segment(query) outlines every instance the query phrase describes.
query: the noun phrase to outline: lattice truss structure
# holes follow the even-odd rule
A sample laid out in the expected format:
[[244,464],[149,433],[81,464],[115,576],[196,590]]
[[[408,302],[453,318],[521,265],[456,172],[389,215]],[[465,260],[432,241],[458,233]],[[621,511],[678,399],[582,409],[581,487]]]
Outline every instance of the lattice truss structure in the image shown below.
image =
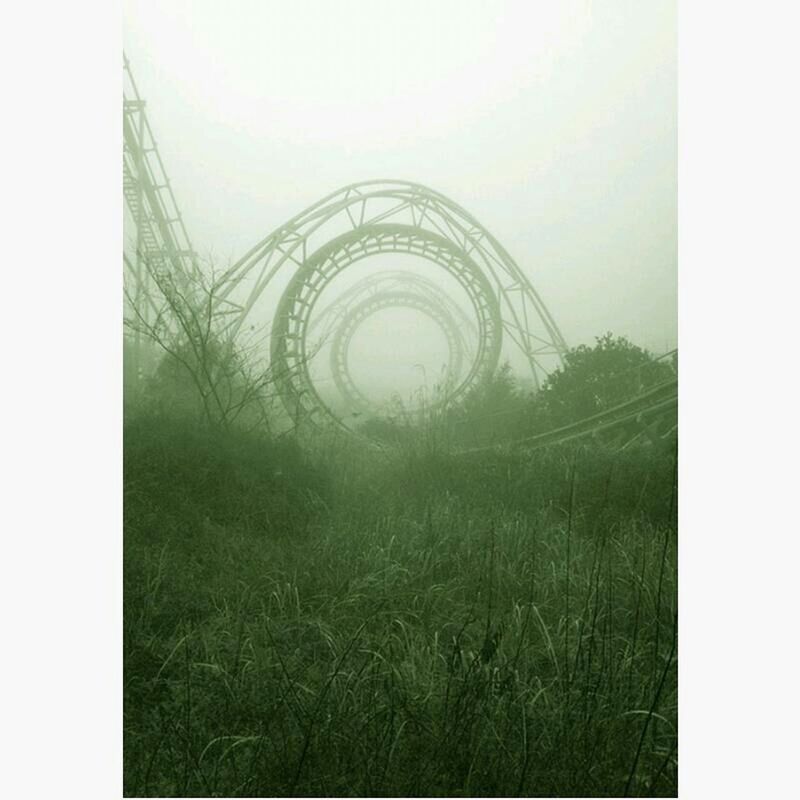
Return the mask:
[[450,402],[453,398],[447,391],[460,383],[466,363],[473,363],[478,339],[475,321],[435,283],[422,276],[407,271],[389,271],[368,276],[337,296],[313,317],[308,332],[315,347],[320,347],[330,341],[329,370],[336,387],[345,403],[345,408],[354,409],[358,414],[376,410],[374,402],[359,389],[352,373],[350,349],[354,335],[363,321],[386,308],[406,308],[415,310],[431,319],[440,329],[446,338],[448,355],[443,393],[438,403]]
[[157,357],[147,332],[156,328],[163,319],[163,288],[170,285],[187,298],[192,296],[195,280],[200,273],[197,255],[192,245],[146,112],[146,104],[139,94],[128,60],[124,58],[123,119],[123,186],[124,208],[123,224],[124,314],[134,374],[140,379],[155,367]]
[[[455,403],[497,369],[502,357],[526,365],[533,387],[538,387],[549,372],[560,364],[568,346],[537,291],[506,250],[469,212],[445,196],[420,184],[395,180],[373,180],[347,186],[323,198],[269,234],[214,281],[222,337],[260,341],[264,369],[270,368],[284,406],[294,421],[347,427],[344,410],[381,412],[357,384],[352,371],[351,345],[358,328],[368,319],[386,308],[410,308],[434,321],[446,339],[448,359],[442,389],[432,405]],[[155,282],[191,288],[202,273],[126,58],[123,125],[123,191],[125,202],[125,264],[126,317],[136,312],[146,324],[162,304]],[[532,447],[612,431],[626,442],[643,437],[655,440],[676,427],[677,381],[673,381],[597,416],[519,443]],[[371,269],[369,260],[389,254],[412,256],[425,265],[423,271]],[[315,354],[324,348],[337,402],[318,386],[309,366]],[[363,266],[360,280],[346,280],[358,264]],[[139,327],[134,327],[135,353],[140,353]]]
[[[494,372],[502,358],[512,350],[523,360],[536,387],[568,350],[555,321],[530,281],[499,242],[467,211],[443,195],[420,184],[394,180],[374,180],[348,186],[320,200],[266,237],[227,271],[221,299],[230,302],[236,297],[241,311],[229,326],[228,333],[235,336],[251,318],[272,318],[269,340],[270,361],[285,407],[295,421],[308,420],[316,424],[342,421],[315,384],[309,366],[315,351],[314,331],[327,331],[332,337],[330,362],[334,382],[349,407],[365,408],[370,404],[352,379],[348,356],[349,344],[362,321],[388,306],[412,308],[433,319],[444,332],[450,354],[447,385],[437,402],[454,402]],[[320,313],[320,301],[353,266],[369,258],[388,254],[414,255],[427,265],[428,275],[377,274],[351,288]],[[447,276],[465,301],[460,305],[449,296],[435,276]],[[277,303],[267,312],[262,301],[277,298]]]

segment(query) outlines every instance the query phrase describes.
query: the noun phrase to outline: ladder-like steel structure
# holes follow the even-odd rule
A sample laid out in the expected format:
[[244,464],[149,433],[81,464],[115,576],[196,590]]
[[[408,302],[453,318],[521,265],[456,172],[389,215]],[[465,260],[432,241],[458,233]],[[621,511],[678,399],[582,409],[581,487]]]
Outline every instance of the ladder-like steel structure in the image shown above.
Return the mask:
[[[123,129],[123,197],[133,226],[123,251],[127,295],[145,321],[159,312],[159,288],[161,277],[191,294],[194,283],[203,276],[161,156],[127,58],[124,57]],[[508,443],[469,448],[464,454],[511,446],[534,449],[586,438],[604,441],[622,449],[641,439],[655,444],[671,438],[677,430],[677,375],[616,406],[552,431]],[[228,270],[225,292],[216,300],[227,305],[240,323],[278,266],[274,266],[266,279],[262,278],[273,255],[279,254],[278,265],[289,259],[303,269],[306,265],[305,238],[299,232],[301,214],[275,232]],[[363,229],[366,206],[372,195],[389,197],[406,192],[401,205],[379,216],[378,220],[410,206],[413,226],[420,226],[424,217],[431,217],[436,202],[469,218],[463,210],[439,194],[418,185],[397,181],[373,181],[346,187],[303,212],[314,223],[344,209],[357,232]],[[530,323],[527,313],[520,319],[516,314],[508,334],[524,333],[524,349],[533,362],[538,352],[528,339],[543,343],[561,357],[567,350],[564,340],[533,288],[528,286],[534,308],[540,313],[548,338],[539,340],[527,330]],[[508,261],[518,271],[508,255],[496,241],[473,220],[469,228],[455,230],[463,235],[467,252],[474,254],[485,239],[499,254],[491,252],[497,263]],[[224,297],[257,264],[263,268],[247,303],[240,304]],[[137,368],[142,344],[141,328],[134,327],[133,339]],[[515,284],[500,287],[507,293],[528,282],[520,273]],[[355,203],[361,221],[355,222],[349,206]],[[290,251],[303,244],[301,258],[293,258]],[[422,203],[417,216],[413,215],[414,203]],[[488,260],[489,270],[494,275],[494,265]],[[267,253],[267,263],[260,264]]]
[[[134,230],[127,232],[123,252],[126,285],[133,303],[145,319],[156,311],[157,303],[152,275],[169,275],[180,283],[199,272],[197,256],[190,239],[146,113],[146,104],[139,94],[128,59],[124,57],[123,120],[123,196]],[[133,335],[134,354],[138,362],[142,347],[141,334],[138,330]]]

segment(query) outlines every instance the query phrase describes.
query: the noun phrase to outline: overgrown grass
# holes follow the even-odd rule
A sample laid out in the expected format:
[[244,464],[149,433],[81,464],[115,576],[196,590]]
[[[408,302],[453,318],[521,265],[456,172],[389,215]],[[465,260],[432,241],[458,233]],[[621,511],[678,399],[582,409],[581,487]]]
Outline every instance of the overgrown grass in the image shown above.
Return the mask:
[[125,603],[125,794],[142,796],[467,795],[546,796],[676,795],[676,547],[673,455],[643,449],[620,455],[585,449],[466,459],[441,454],[331,455],[312,464],[290,444],[216,436],[143,419],[126,430]]

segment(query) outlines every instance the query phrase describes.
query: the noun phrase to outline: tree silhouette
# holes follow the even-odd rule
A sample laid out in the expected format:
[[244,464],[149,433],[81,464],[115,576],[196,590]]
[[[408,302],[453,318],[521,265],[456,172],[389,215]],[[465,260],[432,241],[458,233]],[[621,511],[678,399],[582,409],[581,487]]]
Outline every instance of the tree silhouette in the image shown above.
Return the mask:
[[545,382],[538,398],[553,425],[567,424],[607,409],[634,397],[647,389],[675,377],[671,362],[656,358],[646,350],[633,344],[623,336],[615,336],[610,332],[596,339],[595,346],[582,345],[569,351],[564,358],[565,365],[552,373]]

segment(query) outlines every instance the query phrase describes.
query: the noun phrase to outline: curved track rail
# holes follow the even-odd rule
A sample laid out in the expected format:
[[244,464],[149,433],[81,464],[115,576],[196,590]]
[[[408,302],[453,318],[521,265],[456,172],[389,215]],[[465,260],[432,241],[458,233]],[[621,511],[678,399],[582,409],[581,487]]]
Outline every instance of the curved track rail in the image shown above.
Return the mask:
[[553,366],[559,365],[567,347],[561,332],[534,287],[500,243],[466,210],[443,195],[419,184],[396,180],[375,180],[347,186],[306,209],[258,243],[226,273],[227,287],[221,299],[241,295],[241,313],[230,324],[230,334],[235,335],[272,282],[288,272],[287,282],[272,323],[270,350],[274,372],[281,377],[280,392],[288,412],[297,421],[341,423],[316,390],[308,369],[309,354],[308,341],[312,312],[325,288],[347,267],[370,256],[388,253],[413,254],[441,268],[458,282],[468,298],[477,320],[479,346],[459,395],[495,370],[504,339],[517,348],[527,362],[534,385],[538,386]]
[[[529,451],[584,439],[590,439],[615,449],[623,450],[640,441],[659,446],[672,438],[678,428],[678,379],[673,362],[673,376],[640,392],[635,396],[616,405],[571,423],[542,433],[511,441],[463,449],[460,454],[478,453],[505,448],[521,448]],[[656,361],[677,357],[677,350],[672,350],[658,357]],[[642,367],[634,367],[619,374],[619,378]]]
[[[346,186],[318,201],[261,240],[224,274],[217,302],[225,308],[227,335],[235,336],[263,296],[284,276],[283,289],[272,324],[270,350],[285,407],[293,417],[341,423],[319,395],[308,371],[308,340],[313,332],[322,330],[324,339],[332,337],[331,368],[341,393],[355,404],[366,403],[351,377],[347,357],[348,344],[361,322],[381,307],[412,307],[436,320],[448,340],[451,374],[462,379],[450,397],[454,400],[496,368],[504,340],[512,343],[525,357],[537,388],[549,371],[545,361],[558,366],[567,350],[564,338],[534,287],[500,243],[473,216],[449,198],[420,184],[396,180],[372,180]],[[128,63],[125,58],[123,185],[126,207],[135,226],[136,240],[132,256],[124,255],[127,277],[134,289],[125,295],[146,315],[153,302],[143,261],[158,272],[169,272],[179,281],[198,273],[198,263]],[[620,447],[641,439],[661,441],[677,428],[677,379],[665,382],[624,403],[567,426],[516,442],[470,449],[467,453],[513,445],[531,449],[588,437],[613,438]],[[326,286],[352,264],[380,253],[414,254],[453,277],[469,298],[474,320],[435,283],[415,273],[377,273],[341,294],[333,303],[311,315]],[[460,363],[467,357],[470,364],[465,378]]]
[[[330,361],[334,382],[350,408],[363,412],[380,408],[357,387],[353,379],[350,367],[349,351],[352,340],[359,327],[367,318],[386,308],[400,308],[415,309],[435,322],[445,335],[449,355],[444,378],[444,393],[436,405],[454,402],[459,395],[448,390],[460,376],[463,368],[464,350],[460,331],[452,316],[437,302],[422,295],[409,292],[381,292],[358,303],[344,316],[334,335],[331,348]],[[463,382],[459,388],[459,394],[465,390],[467,384]]]
[[[328,342],[332,342],[329,359],[331,377],[345,402],[347,410],[367,411],[380,414],[385,410],[385,405],[368,399],[364,393],[353,389],[355,385],[350,367],[349,342],[345,340],[342,329],[350,314],[353,318],[346,323],[355,325],[346,339],[351,339],[365,319],[382,308],[413,308],[434,321],[443,333],[448,345],[448,360],[445,366],[442,385],[436,390],[451,391],[463,375],[464,364],[473,360],[478,341],[478,331],[474,320],[438,285],[425,277],[406,271],[397,270],[372,274],[358,282],[313,316],[308,331],[312,349],[322,349]],[[354,313],[358,305],[364,306],[361,313]],[[362,313],[373,307],[375,312]]]

